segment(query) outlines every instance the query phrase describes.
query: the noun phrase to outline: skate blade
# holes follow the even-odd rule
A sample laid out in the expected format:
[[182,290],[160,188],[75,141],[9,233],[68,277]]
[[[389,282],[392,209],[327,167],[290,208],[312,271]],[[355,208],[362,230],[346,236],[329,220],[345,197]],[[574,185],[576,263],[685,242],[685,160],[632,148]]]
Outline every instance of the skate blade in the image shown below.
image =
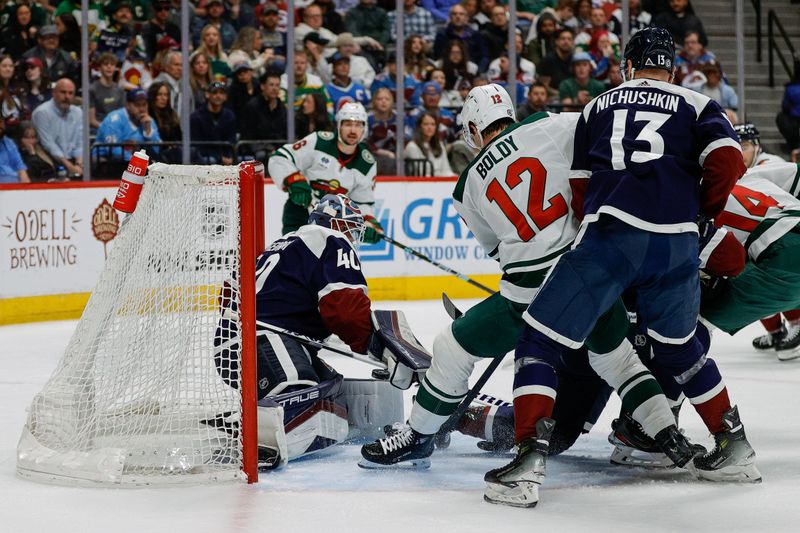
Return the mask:
[[652,453],[639,450],[615,443],[615,447],[610,458],[610,463],[620,466],[645,468],[648,469],[662,469],[673,468],[676,466],[669,457],[662,453]]
[[791,350],[776,350],[778,360],[783,361],[787,361],[796,359],[800,357],[800,348],[796,348]]
[[761,483],[763,478],[754,463],[743,466],[732,466],[710,471],[695,469],[692,471],[698,478],[705,481],[718,482],[749,483]]
[[373,462],[363,458],[358,463],[358,467],[369,470],[424,470],[430,468],[431,463],[429,458],[423,458],[403,461],[392,464],[382,464]]
[[504,505],[521,508],[532,508],[536,506],[538,502],[538,484],[534,482],[520,481],[506,484],[488,483],[484,494],[484,500],[490,503]]

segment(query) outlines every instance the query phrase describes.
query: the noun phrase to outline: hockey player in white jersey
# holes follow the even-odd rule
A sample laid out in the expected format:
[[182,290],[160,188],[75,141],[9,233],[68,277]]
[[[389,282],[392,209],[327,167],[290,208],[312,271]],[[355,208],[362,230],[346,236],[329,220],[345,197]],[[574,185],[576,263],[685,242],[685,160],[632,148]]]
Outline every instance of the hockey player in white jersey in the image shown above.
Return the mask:
[[[487,357],[502,357],[514,348],[523,324],[521,315],[543,281],[550,266],[569,248],[577,233],[578,224],[570,207],[572,194],[568,180],[576,115],[537,113],[516,124],[514,108],[506,91],[496,83],[472,89],[461,113],[465,142],[481,151],[460,177],[453,194],[457,210],[488,254],[499,261],[503,273],[499,292],[470,309],[435,338],[431,366],[421,384],[407,424],[397,425],[384,438],[363,447],[361,467],[374,468],[404,464],[426,468],[434,448],[433,436],[455,410],[468,391],[468,379],[477,361]],[[594,367],[601,375],[615,373],[608,383],[619,385],[636,375],[637,393],[633,395],[623,386],[619,391],[624,403],[629,403],[652,436],[664,429],[660,436],[666,447],[689,447],[677,430],[665,399],[657,383],[636,357],[631,345],[623,338],[606,339],[597,334],[593,348],[603,354],[614,353],[601,368]],[[520,489],[506,499],[514,505],[531,506],[538,502],[537,486],[543,478],[545,449],[541,451],[535,471],[525,471],[519,481]],[[609,313],[609,320],[628,320],[621,303],[614,313]],[[553,429],[553,422],[548,418],[549,424],[542,424],[541,438],[545,441]],[[555,389],[550,395],[555,402]]]
[[296,230],[307,222],[312,199],[320,200],[325,194],[344,194],[357,203],[363,213],[367,226],[363,237],[364,243],[374,243],[379,240],[382,229],[373,212],[375,178],[377,170],[375,159],[363,142],[367,135],[367,112],[360,103],[347,103],[336,114],[336,133],[324,131],[314,132],[294,143],[288,143],[277,149],[268,162],[269,175],[278,186],[289,193],[282,217],[283,234]]

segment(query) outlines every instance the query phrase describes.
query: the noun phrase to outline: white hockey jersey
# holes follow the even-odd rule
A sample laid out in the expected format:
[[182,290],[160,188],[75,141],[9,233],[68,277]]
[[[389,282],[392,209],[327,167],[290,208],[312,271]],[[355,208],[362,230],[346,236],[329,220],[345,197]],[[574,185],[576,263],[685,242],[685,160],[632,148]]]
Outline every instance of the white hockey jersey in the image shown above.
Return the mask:
[[739,180],[730,194],[723,212],[715,218],[715,222],[734,234],[737,239],[743,244],[750,258],[754,260],[773,243],[800,224],[800,201],[794,196],[798,193],[800,176],[800,166],[793,163],[772,163],[752,168]]
[[363,143],[359,144],[353,156],[347,159],[340,159],[337,146],[337,135],[331,132],[322,131],[313,133],[294,143],[288,143],[277,149],[268,162],[269,175],[279,188],[284,188],[284,179],[296,173],[301,173],[309,182],[316,200],[329,193],[346,195],[358,204],[364,214],[373,215],[375,177],[377,169],[374,157]]
[[518,303],[529,303],[534,297],[548,270],[561,254],[569,249],[577,233],[579,225],[571,209],[572,193],[569,182],[575,128],[579,113],[548,114],[539,112],[508,128],[483,149],[461,175],[453,194],[456,209],[489,255],[499,261],[503,272],[499,290],[505,298]]

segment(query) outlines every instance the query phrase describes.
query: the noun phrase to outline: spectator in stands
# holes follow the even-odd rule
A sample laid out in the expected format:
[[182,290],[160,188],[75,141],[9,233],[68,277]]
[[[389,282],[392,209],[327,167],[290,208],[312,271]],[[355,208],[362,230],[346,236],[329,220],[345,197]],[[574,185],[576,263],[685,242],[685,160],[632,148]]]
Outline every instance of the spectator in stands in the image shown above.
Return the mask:
[[22,133],[20,140],[19,147],[23,162],[27,168],[27,172],[31,182],[37,182],[54,181],[57,175],[57,171],[55,163],[50,155],[43,149],[39,143],[36,131],[33,125],[30,121],[26,121],[21,124],[20,129]]
[[329,58],[329,62],[333,64],[332,71],[332,81],[325,86],[326,90],[332,102],[334,115],[344,102],[359,102],[367,108],[369,104],[369,94],[364,86],[352,80],[349,75],[350,69],[350,58],[345,56],[338,51]]
[[[397,90],[397,73],[396,54],[393,52],[388,55],[386,67],[383,72],[377,76],[370,86],[370,90],[373,96],[380,88],[386,88],[394,94]],[[403,80],[404,88],[404,95],[406,103],[416,107],[420,104],[420,83],[410,75],[406,74]]]
[[478,68],[476,64],[471,61],[464,42],[459,40],[454,40],[448,43],[443,58],[435,62],[436,67],[441,69],[445,75],[445,83],[442,88],[445,90],[453,90],[461,79],[470,78],[478,74]]
[[[261,94],[251,99],[245,107],[240,137],[244,140],[259,140],[276,141],[276,145],[286,140],[287,128],[287,113],[286,108],[280,98],[280,77],[278,73],[268,71],[259,78]],[[275,145],[262,146],[254,149],[257,159],[264,160]]]
[[592,77],[603,82],[607,77],[611,59],[620,59],[618,40],[616,40],[616,44],[612,39],[615,35],[606,30],[600,30],[593,33],[589,48],[589,54],[593,59],[595,66],[592,72]]
[[489,61],[493,60],[499,57],[503,51],[504,47],[508,40],[508,20],[505,7],[500,5],[495,5],[492,9],[489,24],[485,25],[480,32],[481,37],[485,40]]
[[265,51],[272,49],[272,60],[269,64],[278,70],[285,68],[286,54],[286,31],[280,31],[278,27],[279,19],[279,11],[277,5],[271,2],[263,4],[260,18],[262,43]]
[[576,52],[572,58],[572,65],[573,75],[560,83],[559,88],[559,98],[563,106],[571,106],[576,110],[585,105],[593,98],[603,93],[605,89],[604,85],[591,77],[592,71],[594,67],[591,56],[584,52]]
[[316,32],[321,40],[327,41],[328,46],[332,47],[336,39],[337,35],[331,31],[323,27],[323,17],[322,8],[316,4],[312,4],[303,9],[303,21],[295,27],[295,42],[296,46],[301,46],[307,34],[312,32]]
[[574,14],[577,24],[573,31],[577,34],[584,30],[591,27],[591,11],[593,6],[591,0],[576,0],[574,8]]
[[408,114],[407,121],[407,126],[414,130],[416,123],[420,115],[426,112],[434,114],[437,118],[437,124],[440,138],[447,143],[453,142],[457,137],[457,127],[455,114],[451,111],[439,106],[442,90],[442,86],[438,83],[434,81],[429,81],[422,85],[421,94],[422,106],[413,110]]
[[572,75],[572,70],[571,66],[574,44],[574,36],[572,31],[568,28],[561,28],[556,33],[556,45],[552,52],[547,54],[537,66],[538,68],[539,80],[547,86],[551,97],[558,95],[560,84]]
[[397,114],[396,114],[394,93],[384,86],[373,91],[372,107],[368,114],[368,127],[369,135],[366,142],[376,159],[378,168],[378,174],[391,175],[396,173],[397,126]]
[[476,63],[480,71],[485,70],[488,64],[488,58],[485,44],[482,39],[480,33],[474,30],[467,25],[467,14],[465,9],[461,5],[457,4],[450,7],[450,16],[449,23],[443,28],[438,31],[434,43],[434,57],[439,58],[445,53],[447,43],[453,40],[458,40],[463,41],[469,54],[470,59]]
[[591,44],[596,35],[604,34],[607,35],[611,45],[619,49],[619,39],[615,34],[608,32],[607,20],[607,15],[603,8],[599,7],[594,7],[591,11],[591,16],[590,20],[591,24],[590,28],[585,28],[575,36],[574,45],[576,51],[590,52],[591,48]]
[[212,75],[215,80],[225,79],[230,74],[230,68],[227,64],[227,54],[223,49],[220,40],[220,34],[218,28],[212,25],[206,25],[201,32],[201,44],[196,51],[202,52],[208,60]]
[[373,38],[380,46],[376,48],[381,51],[389,44],[390,36],[389,20],[385,10],[375,5],[375,0],[360,0],[359,4],[348,11],[345,20],[347,31],[354,35],[367,36]]
[[232,66],[232,81],[228,88],[228,94],[227,105],[234,113],[236,117],[238,126],[240,129],[243,119],[243,113],[245,105],[257,94],[257,90],[256,85],[253,79],[254,72],[249,63],[245,61]]
[[534,22],[539,14],[545,9],[552,10],[556,5],[556,0],[518,0],[517,3],[518,29],[527,31]]
[[800,58],[796,57],[794,60],[794,66],[793,75],[789,82],[785,88],[781,106],[781,110],[776,117],[776,124],[780,132],[786,141],[787,147],[787,151],[792,153],[793,157],[792,161],[797,161],[797,150],[800,149]]
[[206,88],[210,85],[213,80],[209,60],[203,51],[199,50],[191,55],[189,60],[190,72],[190,85],[192,92],[192,102],[191,109],[195,109],[205,105],[205,94]]
[[555,41],[558,25],[556,17],[551,12],[544,12],[538,17],[534,26],[536,34],[536,36],[528,42],[525,53],[525,57],[535,65],[538,65],[546,55],[555,49]]
[[[403,28],[403,34],[407,36],[413,34],[418,35],[429,42],[433,42],[436,35],[436,27],[433,17],[429,11],[423,7],[416,5],[416,0],[403,0],[404,11]],[[396,11],[389,11],[388,17],[392,41],[397,41],[396,30]]]
[[57,81],[53,90],[53,95],[52,99],[39,106],[33,113],[32,120],[43,147],[60,165],[64,166],[68,173],[73,176],[81,176],[83,172],[83,162],[82,143],[84,138],[83,131],[83,122],[81,108],[73,104],[75,93],[75,85],[69,78],[62,78]]
[[0,13],[0,20],[5,24],[9,21],[14,20],[18,5],[27,5],[31,10],[31,24],[35,27],[40,27],[48,23],[49,17],[48,11],[53,9],[48,3],[46,8],[36,0],[10,0],[2,5]]
[[323,15],[323,26],[335,34],[339,34],[347,31],[344,19],[340,13],[336,9],[336,2],[333,0],[316,0],[313,2],[322,9]]
[[70,13],[63,13],[54,18],[54,22],[57,29],[61,48],[70,54],[76,59],[80,57],[81,53],[81,29],[74,15]]
[[31,7],[25,4],[17,4],[15,13],[0,33],[0,42],[4,43],[4,48],[5,52],[15,58],[20,58],[22,54],[36,45],[35,36],[37,29],[33,24],[31,18]]
[[44,69],[40,60],[36,58],[29,58],[23,63],[24,75],[18,89],[18,95],[23,111],[22,118],[29,121],[33,111],[40,105],[51,98],[52,94],[49,81],[44,73]]
[[101,29],[95,38],[96,44],[96,49],[99,53],[110,52],[116,55],[121,62],[125,59],[137,44],[137,39],[133,29],[132,23],[134,15],[131,0],[113,0],[107,5],[109,6],[107,10],[111,13],[108,26]]
[[708,42],[707,37],[702,22],[694,13],[694,11],[688,0],[669,0],[669,10],[660,13],[653,18],[652,25],[664,28],[671,32],[676,43],[684,42],[686,34],[690,31],[695,31],[699,34],[701,43],[705,46]]
[[77,63],[68,53],[59,47],[59,38],[57,30],[55,26],[48,25],[40,28],[37,34],[37,45],[23,54],[23,59],[34,57],[40,59],[45,67],[47,77],[52,80],[64,78],[77,79],[78,75]]
[[324,94],[316,93],[308,93],[304,97],[300,112],[296,114],[295,121],[295,136],[299,139],[304,137],[311,133],[318,131],[334,131],[334,126],[327,109],[327,101]]
[[158,49],[158,43],[165,37],[169,37],[176,42],[181,42],[181,34],[179,26],[170,20],[171,10],[171,2],[168,0],[153,0],[153,16],[144,26],[142,33],[146,52],[149,61],[153,61]]
[[[158,127],[158,132],[163,142],[179,142],[183,140],[181,128],[181,122],[171,104],[170,91],[169,85],[161,81],[158,81],[153,83],[147,91],[147,109],[153,119]],[[162,151],[162,157],[172,162],[179,162],[180,158],[178,153],[181,149],[177,147],[172,147]]]
[[164,55],[161,66],[161,71],[154,81],[166,83],[170,87],[171,107],[180,115],[182,98],[180,85],[180,81],[183,74],[182,53],[175,51],[169,51]]
[[433,66],[432,62],[428,57],[425,50],[425,42],[420,35],[411,35],[406,38],[404,46],[405,65],[406,73],[412,75],[417,81],[422,81]]
[[735,92],[722,78],[722,71],[718,61],[709,61],[702,66],[701,70],[707,80],[695,90],[707,96],[718,103],[725,111],[731,123],[738,123],[738,118],[736,114],[738,107],[738,98]]
[[529,91],[525,103],[516,107],[517,120],[521,121],[535,113],[549,111],[547,104],[549,99],[547,88],[542,82],[534,82]]
[[332,50],[326,46],[329,44],[327,40],[322,38],[317,32],[310,32],[304,38],[304,50],[308,59],[308,71],[321,79],[324,83],[328,83],[331,77],[330,66],[325,56]]
[[239,31],[235,40],[228,54],[228,65],[232,68],[237,64],[248,62],[252,69],[258,74],[262,73],[272,61],[273,57],[273,50],[270,48],[262,51],[263,44],[261,40],[261,35],[259,31],[253,27],[243,27]]
[[609,61],[608,75],[605,81],[606,90],[608,90],[617,87],[623,83],[620,60],[616,58],[610,58]]
[[5,134],[12,138],[18,138],[19,134],[19,127],[22,120],[25,116],[25,111],[20,100],[16,95],[19,90],[18,84],[15,81],[15,68],[14,63],[11,57],[6,54],[0,57],[0,114],[4,119],[4,130]]
[[[652,14],[642,9],[641,0],[629,0],[629,35],[633,35],[639,30],[649,26],[652,20]],[[621,37],[623,31],[622,18],[622,9],[619,7],[612,12],[609,26],[612,32]]]
[[407,159],[426,159],[431,162],[432,168],[425,168],[424,176],[450,176],[454,175],[449,163],[445,144],[437,134],[439,127],[438,122],[439,118],[436,114],[426,111],[419,114],[416,120],[415,129],[412,139],[405,147],[404,154]]
[[[100,27],[106,25],[106,18],[104,2],[96,0],[90,0],[89,5],[88,19],[89,27],[89,34],[91,35],[100,30]],[[54,19],[60,18],[63,15],[67,14],[71,15],[76,22],[81,16],[81,0],[62,0],[60,3],[56,0],[50,4],[58,4],[53,14]],[[48,17],[45,13],[42,23],[36,24],[36,18],[34,15],[34,25],[38,25],[47,24]]]
[[[535,76],[535,65],[522,55],[523,43],[521,34],[518,29],[515,34],[517,71],[517,81],[526,87],[533,83]],[[509,69],[507,46],[507,41],[504,45],[502,55],[491,62],[487,71],[487,76],[491,81],[499,83],[508,81]],[[520,100],[524,99],[525,95],[524,88],[520,87],[522,91]]]
[[[104,119],[98,128],[96,140],[98,144],[107,143],[112,144],[123,143],[136,145],[140,143],[156,143],[161,141],[159,130],[148,110],[148,96],[145,90],[138,88],[127,92],[125,106],[109,113]],[[134,149],[132,145],[124,147],[100,147],[95,150],[99,156],[115,163],[114,168],[121,168],[120,164],[126,164]]]
[[338,36],[335,44],[337,49],[341,55],[350,59],[350,76],[352,80],[366,87],[370,87],[376,75],[375,71],[367,58],[356,54],[358,50],[358,46],[352,34],[346,31]]
[[142,49],[134,48],[123,63],[120,69],[120,78],[119,82],[122,88],[127,91],[139,88],[144,89],[152,83],[152,76],[150,68],[147,63],[145,54]]
[[225,8],[222,0],[201,0],[199,6],[206,8],[206,16],[195,19],[193,26],[193,39],[196,47],[203,40],[203,35],[206,27],[210,25],[217,29],[222,47],[226,51],[229,49],[236,37],[236,31],[230,20],[225,13]]
[[[578,25],[578,20],[575,16],[575,0],[559,0],[553,11],[558,26],[567,27],[571,29],[575,32],[578,31],[579,23]],[[544,15],[548,11],[544,11],[540,16]]]
[[27,168],[24,162],[15,142],[6,136],[5,123],[5,119],[0,115],[0,183],[29,183],[30,179],[27,173]]
[[[307,53],[299,51],[295,53],[294,63],[295,85],[295,98],[294,102],[295,110],[298,111],[302,105],[306,94],[312,94],[317,93],[325,95],[325,86],[320,77],[308,72],[309,61]],[[287,90],[288,76],[284,73],[280,78],[280,87],[285,91]]]
[[125,106],[125,94],[123,90],[115,81],[118,63],[117,57],[110,53],[102,53],[97,60],[97,66],[101,76],[91,84],[89,92],[90,105],[89,114],[90,127],[94,129],[98,128],[103,120],[110,112]]
[[692,87],[701,83],[703,78],[692,75],[696,72],[700,72],[702,65],[711,61],[715,61],[715,55],[711,52],[706,50],[700,39],[700,34],[696,31],[688,31],[685,36],[682,49],[676,56],[675,63],[676,69],[674,83],[683,85],[688,87]]
[[[222,82],[214,81],[207,87],[205,96],[206,104],[193,112],[190,119],[191,135],[192,142],[210,142],[216,144],[210,145],[193,145],[192,150],[192,160],[200,164],[214,164],[231,165],[233,161],[233,146],[236,141],[237,129],[236,118],[232,111],[225,106],[227,98],[226,85]],[[266,127],[269,123],[265,121],[262,127]],[[224,146],[225,142],[231,146]]]
[[448,22],[450,9],[460,1],[458,0],[421,0],[421,5],[430,12],[436,22],[439,23]]

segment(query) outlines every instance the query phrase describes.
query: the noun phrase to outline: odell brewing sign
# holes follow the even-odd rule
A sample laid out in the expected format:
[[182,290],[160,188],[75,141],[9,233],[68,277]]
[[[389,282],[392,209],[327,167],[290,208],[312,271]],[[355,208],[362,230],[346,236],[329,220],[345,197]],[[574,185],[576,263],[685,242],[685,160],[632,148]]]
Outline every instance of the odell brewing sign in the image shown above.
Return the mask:
[[119,218],[116,211],[106,199],[103,199],[101,203],[95,210],[92,217],[92,231],[95,238],[103,243],[104,247],[104,252],[107,258],[107,252],[106,247],[107,243],[115,238],[119,229]]
[[76,263],[76,245],[71,242],[74,234],[78,231],[77,226],[81,220],[76,213],[65,208],[52,208],[50,209],[39,209],[19,210],[11,216],[6,216],[0,226],[5,229],[11,244],[7,250],[7,267],[10,271],[55,268]]

